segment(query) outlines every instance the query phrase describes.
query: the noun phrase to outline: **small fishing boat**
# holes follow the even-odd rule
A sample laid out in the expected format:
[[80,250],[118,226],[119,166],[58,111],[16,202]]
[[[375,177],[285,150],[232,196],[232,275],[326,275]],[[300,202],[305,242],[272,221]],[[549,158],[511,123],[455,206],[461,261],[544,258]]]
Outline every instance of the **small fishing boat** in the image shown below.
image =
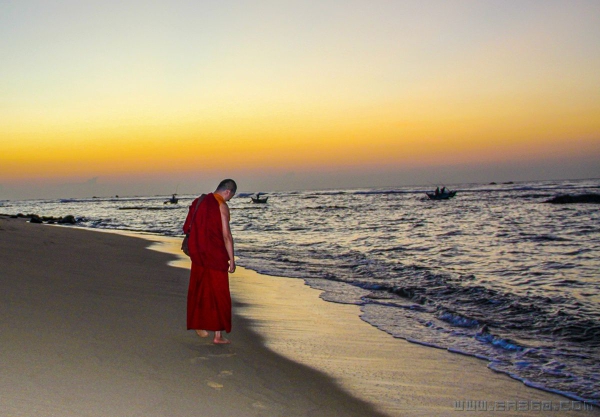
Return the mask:
[[446,190],[444,186],[440,192],[439,186],[434,192],[426,192],[426,195],[432,200],[446,200],[454,197],[455,196],[457,192],[455,191]]
[[269,197],[260,197],[261,193],[257,193],[256,196],[251,196],[251,199],[253,203],[266,204]]
[[178,204],[178,198],[175,196],[178,194],[173,194],[171,198],[170,199],[165,201],[164,204]]

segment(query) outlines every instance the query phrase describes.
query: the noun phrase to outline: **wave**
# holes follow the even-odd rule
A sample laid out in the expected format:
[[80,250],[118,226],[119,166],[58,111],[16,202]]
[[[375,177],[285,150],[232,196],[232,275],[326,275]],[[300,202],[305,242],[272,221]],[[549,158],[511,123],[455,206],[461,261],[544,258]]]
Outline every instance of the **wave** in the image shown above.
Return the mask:
[[537,235],[529,237],[529,240],[536,242],[567,242],[571,240],[572,239],[569,239],[553,235]]
[[168,205],[170,206],[164,205],[166,206],[130,206],[118,207],[118,210],[146,210],[150,211],[163,210],[169,210],[188,209],[188,207],[178,206]]
[[334,205],[330,206],[325,206],[321,205],[319,206],[311,207],[307,207],[304,209],[311,210],[346,210],[349,208],[346,206],[338,206]]

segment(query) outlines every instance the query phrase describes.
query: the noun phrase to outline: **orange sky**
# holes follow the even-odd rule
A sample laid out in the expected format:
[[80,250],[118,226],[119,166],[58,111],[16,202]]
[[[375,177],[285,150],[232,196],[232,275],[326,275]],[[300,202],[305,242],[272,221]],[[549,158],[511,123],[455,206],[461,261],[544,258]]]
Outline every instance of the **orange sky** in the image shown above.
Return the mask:
[[[121,6],[107,6],[100,2],[74,6],[65,0],[50,8],[44,1],[28,1],[0,5],[0,50],[8,59],[0,63],[3,87],[0,97],[0,198],[18,197],[27,184],[84,182],[94,177],[105,183],[163,182],[154,191],[149,183],[139,189],[158,193],[195,178],[227,176],[229,171],[247,177],[248,186],[259,187],[264,176],[336,171],[398,171],[387,186],[420,180],[403,178],[406,169],[448,166],[531,164],[562,160],[566,165],[530,178],[515,176],[514,180],[600,176],[600,166],[588,161],[600,158],[600,47],[600,5],[594,1],[528,1],[518,7],[501,2],[456,1],[448,2],[387,2],[371,8],[368,2],[325,1],[319,6],[296,2],[275,5],[270,2],[233,2],[230,6],[193,4],[184,1],[158,2],[125,1]],[[365,181],[351,176],[341,187],[352,187]],[[467,182],[491,180],[481,173],[479,178],[455,178]],[[314,182],[310,183],[293,183],[308,189]],[[287,188],[271,181],[268,186]]]

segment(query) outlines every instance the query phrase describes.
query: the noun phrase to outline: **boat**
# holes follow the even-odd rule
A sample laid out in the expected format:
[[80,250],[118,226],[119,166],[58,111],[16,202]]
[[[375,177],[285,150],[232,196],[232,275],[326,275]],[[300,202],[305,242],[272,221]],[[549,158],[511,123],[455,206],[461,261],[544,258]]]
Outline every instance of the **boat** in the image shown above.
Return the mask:
[[178,198],[175,196],[178,194],[173,194],[171,198],[170,199],[165,201],[164,204],[178,204]]
[[251,199],[253,203],[266,204],[269,197],[264,197],[262,198],[260,197],[261,193],[257,193],[256,196],[251,196]]
[[439,186],[434,192],[426,192],[426,195],[432,200],[445,200],[453,198],[456,194],[458,192],[454,191],[446,190],[444,186],[440,192]]

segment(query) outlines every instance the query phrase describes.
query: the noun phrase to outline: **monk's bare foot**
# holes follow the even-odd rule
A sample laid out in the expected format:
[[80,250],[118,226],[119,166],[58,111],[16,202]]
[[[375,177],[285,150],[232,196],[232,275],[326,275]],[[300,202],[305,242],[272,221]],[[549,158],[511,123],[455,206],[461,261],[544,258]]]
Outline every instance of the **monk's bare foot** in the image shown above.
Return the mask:
[[223,337],[221,331],[216,331],[214,336],[213,343],[216,344],[230,344],[231,342],[227,339]]
[[227,339],[223,337],[218,337],[220,338],[215,337],[213,340],[213,343],[216,344],[229,344],[231,343],[230,340]]
[[204,338],[209,336],[209,333],[205,330],[196,330],[196,334],[197,333],[199,337]]

